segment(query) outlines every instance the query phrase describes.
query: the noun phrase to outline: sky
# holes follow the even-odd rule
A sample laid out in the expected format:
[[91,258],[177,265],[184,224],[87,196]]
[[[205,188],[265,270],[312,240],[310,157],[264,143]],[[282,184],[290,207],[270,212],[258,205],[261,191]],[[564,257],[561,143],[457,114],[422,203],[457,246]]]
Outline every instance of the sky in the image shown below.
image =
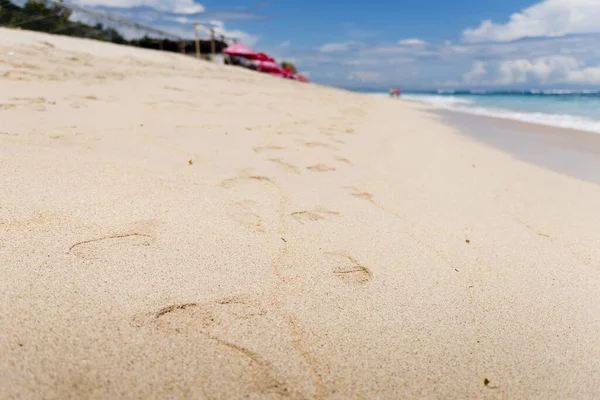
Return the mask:
[[272,55],[279,61],[291,61],[312,80],[324,84],[357,89],[387,88],[396,85],[406,89],[517,88],[599,88],[600,82],[600,0],[375,0],[369,1],[275,0],[64,0],[83,6],[118,14],[126,18],[189,38],[193,37],[193,22],[213,25],[219,34],[235,38],[257,50]]

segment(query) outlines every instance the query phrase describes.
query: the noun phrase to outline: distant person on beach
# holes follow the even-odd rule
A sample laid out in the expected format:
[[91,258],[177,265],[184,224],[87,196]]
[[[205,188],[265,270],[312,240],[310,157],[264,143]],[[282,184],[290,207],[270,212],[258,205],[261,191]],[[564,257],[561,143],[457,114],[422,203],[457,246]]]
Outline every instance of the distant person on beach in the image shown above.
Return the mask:
[[400,88],[390,88],[389,93],[391,98],[392,97],[394,96],[399,97],[400,95]]

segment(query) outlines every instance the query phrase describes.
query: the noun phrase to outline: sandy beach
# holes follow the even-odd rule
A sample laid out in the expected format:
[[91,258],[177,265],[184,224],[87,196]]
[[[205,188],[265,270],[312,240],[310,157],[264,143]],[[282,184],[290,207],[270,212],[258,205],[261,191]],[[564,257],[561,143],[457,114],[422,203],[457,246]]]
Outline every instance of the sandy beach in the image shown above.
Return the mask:
[[179,55],[30,32],[0,29],[0,399],[165,398],[213,399],[270,398],[318,399],[479,398],[598,399],[600,390],[600,185],[548,170],[465,136],[425,106],[275,78],[238,68],[219,66]]

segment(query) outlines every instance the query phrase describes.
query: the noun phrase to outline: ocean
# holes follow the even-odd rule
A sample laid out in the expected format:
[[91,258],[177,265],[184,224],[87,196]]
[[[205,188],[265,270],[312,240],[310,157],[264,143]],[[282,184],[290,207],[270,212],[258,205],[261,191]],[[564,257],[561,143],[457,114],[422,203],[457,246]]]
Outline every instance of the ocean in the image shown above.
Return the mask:
[[[600,91],[584,90],[579,91],[569,90],[530,90],[526,91],[448,91],[426,92],[410,92],[402,93],[401,99],[433,105],[439,108],[469,114],[499,118],[592,132],[600,134]],[[380,91],[376,94],[389,95]]]

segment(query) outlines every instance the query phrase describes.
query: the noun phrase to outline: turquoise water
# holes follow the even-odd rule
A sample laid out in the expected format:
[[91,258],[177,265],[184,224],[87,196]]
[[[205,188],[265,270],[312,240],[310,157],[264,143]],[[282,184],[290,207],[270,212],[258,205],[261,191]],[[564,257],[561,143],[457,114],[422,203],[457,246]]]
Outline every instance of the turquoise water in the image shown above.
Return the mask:
[[[507,92],[463,91],[413,92],[402,93],[401,99],[429,104],[439,108],[471,114],[515,120],[552,126],[575,129],[600,133],[600,91],[567,91],[563,90],[543,91],[532,90],[532,91]],[[377,95],[388,95],[378,91]]]

